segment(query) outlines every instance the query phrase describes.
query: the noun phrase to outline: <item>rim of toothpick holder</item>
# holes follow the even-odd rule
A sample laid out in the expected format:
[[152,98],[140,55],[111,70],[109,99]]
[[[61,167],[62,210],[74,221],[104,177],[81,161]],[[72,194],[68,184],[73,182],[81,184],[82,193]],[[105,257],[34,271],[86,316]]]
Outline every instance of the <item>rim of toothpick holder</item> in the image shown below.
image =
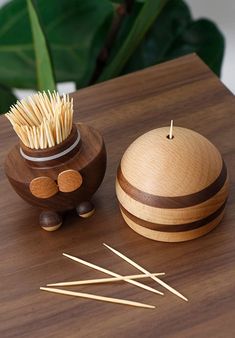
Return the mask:
[[54,161],[58,161],[63,160],[64,162],[64,157],[71,157],[76,152],[80,149],[81,143],[81,138],[80,133],[76,125],[73,124],[71,132],[69,136],[63,141],[61,143],[49,148],[43,149],[32,149],[26,146],[21,142],[19,149],[21,156],[28,162],[34,165],[39,166],[42,164],[48,163]]

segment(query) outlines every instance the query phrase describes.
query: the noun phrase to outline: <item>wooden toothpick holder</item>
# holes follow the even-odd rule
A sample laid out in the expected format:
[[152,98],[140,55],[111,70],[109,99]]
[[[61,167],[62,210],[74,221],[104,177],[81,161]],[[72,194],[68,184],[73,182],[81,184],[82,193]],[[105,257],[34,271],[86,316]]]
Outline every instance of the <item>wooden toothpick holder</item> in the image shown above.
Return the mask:
[[116,183],[116,191],[123,217],[127,224],[136,232],[150,239],[168,242],[177,242],[189,240],[202,236],[212,230],[222,219],[228,195],[229,185],[226,166],[217,148],[203,136],[189,129],[174,127],[173,137],[169,137],[168,128],[161,128],[153,130],[143,135],[133,142],[126,151],[123,156],[118,169]]
[[70,135],[61,143],[53,147],[41,150],[31,149],[21,143],[14,146],[7,156],[5,163],[5,172],[11,184],[17,193],[26,201],[42,209],[39,220],[40,224],[45,230],[52,231],[58,229],[62,223],[62,215],[65,211],[76,209],[80,217],[88,217],[92,215],[94,211],[94,207],[91,202],[91,198],[101,184],[105,173],[106,165],[106,152],[104,143],[101,135],[94,129],[84,124],[74,124]]

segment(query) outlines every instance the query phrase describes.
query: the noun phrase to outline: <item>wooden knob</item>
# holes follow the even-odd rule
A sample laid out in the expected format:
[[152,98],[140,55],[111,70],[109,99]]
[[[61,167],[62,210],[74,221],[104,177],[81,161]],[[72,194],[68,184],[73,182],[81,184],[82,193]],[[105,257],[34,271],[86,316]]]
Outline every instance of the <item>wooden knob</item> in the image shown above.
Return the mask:
[[87,218],[93,215],[95,210],[95,209],[93,205],[90,201],[87,201],[80,203],[77,207],[76,209],[79,216],[83,218]]
[[30,182],[29,188],[32,194],[33,195],[38,198],[46,199],[51,197],[55,195],[58,191],[58,188],[55,182],[50,177],[42,176],[43,177],[38,177],[34,179]]
[[40,215],[39,221],[40,225],[44,230],[49,231],[54,231],[58,229],[62,224],[62,220],[61,216],[57,213],[56,212],[47,210],[48,211],[42,211],[42,213]]
[[78,189],[81,185],[83,180],[81,175],[78,171],[71,169],[61,172],[58,176],[58,182],[59,190],[62,192],[72,192]]

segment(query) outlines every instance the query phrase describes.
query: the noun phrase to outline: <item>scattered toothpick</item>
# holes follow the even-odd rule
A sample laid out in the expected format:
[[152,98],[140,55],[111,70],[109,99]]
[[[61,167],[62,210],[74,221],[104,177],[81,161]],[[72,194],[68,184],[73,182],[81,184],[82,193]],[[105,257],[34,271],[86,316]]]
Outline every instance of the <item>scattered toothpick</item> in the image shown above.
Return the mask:
[[58,289],[52,288],[40,287],[40,290],[66,295],[78,297],[91,299],[95,300],[108,302],[112,303],[116,303],[126,305],[138,307],[147,308],[151,309],[155,308],[155,306],[137,302],[121,299],[114,298],[101,296],[85,293],[76,292],[65,290]]
[[[141,274],[137,275],[131,275],[120,277],[104,278],[85,280],[76,281],[66,282],[61,282],[57,283],[47,284],[47,286],[70,286],[85,285],[102,283],[106,283],[124,281],[125,278],[131,279],[135,279],[150,278],[150,277],[145,274]],[[156,276],[160,276],[165,275],[164,271],[163,273],[152,273],[152,275]]]
[[188,301],[188,299],[176,290],[167,284],[157,277],[152,275],[151,273],[139,265],[123,254],[116,250],[104,243],[103,244],[104,246],[120,257],[130,264],[136,268],[140,271],[144,273],[161,285],[167,289],[174,294],[186,301]]
[[149,291],[155,293],[162,295],[163,295],[163,293],[157,290],[139,282],[127,278],[109,270],[96,265],[73,256],[63,253],[64,256],[70,259],[75,261],[92,268],[107,274],[112,276],[115,277],[122,277],[125,282],[126,280],[126,282],[134,285]]
[[[113,276],[112,278],[102,278],[96,279],[75,281],[69,282],[62,282],[51,284],[47,284],[47,286],[70,286],[103,283],[122,281],[125,281],[131,284],[138,286],[147,290],[155,293],[164,294],[157,290],[156,290],[134,280],[138,278],[151,278],[164,287],[179,297],[187,301],[189,300],[176,290],[158,278],[157,276],[163,275],[166,273],[151,273],[129,258],[123,254],[104,243],[103,244],[104,246],[133,266],[145,274],[122,276],[116,273],[76,257],[63,253],[63,255],[70,259],[102,272],[107,274]],[[155,306],[128,300],[108,297],[85,293],[71,291],[48,287],[40,287],[41,290],[49,292],[72,296],[91,299],[96,300],[107,302],[122,304],[132,306],[146,308],[155,308]]]

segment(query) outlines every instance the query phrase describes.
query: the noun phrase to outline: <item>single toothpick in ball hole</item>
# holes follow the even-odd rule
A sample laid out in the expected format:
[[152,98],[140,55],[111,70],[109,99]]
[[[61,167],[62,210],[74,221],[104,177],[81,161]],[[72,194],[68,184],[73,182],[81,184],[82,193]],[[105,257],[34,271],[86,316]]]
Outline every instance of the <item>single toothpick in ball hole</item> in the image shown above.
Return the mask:
[[173,139],[174,138],[173,133],[173,120],[171,120],[170,129],[169,134],[167,136],[168,139]]

